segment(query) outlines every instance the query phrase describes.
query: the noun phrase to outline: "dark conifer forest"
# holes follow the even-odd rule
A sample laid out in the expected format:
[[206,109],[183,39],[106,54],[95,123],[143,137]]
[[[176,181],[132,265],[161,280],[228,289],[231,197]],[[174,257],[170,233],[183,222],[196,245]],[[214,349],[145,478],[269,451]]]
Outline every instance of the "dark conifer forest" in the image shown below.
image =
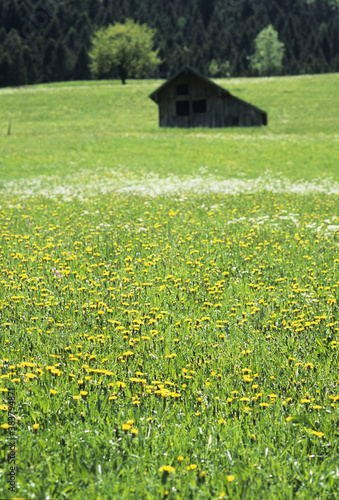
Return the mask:
[[271,24],[279,35],[279,40],[285,44],[285,51],[282,74],[322,73],[339,71],[339,0],[116,0],[21,0],[0,0],[0,86],[13,86],[45,82],[92,79],[88,56],[94,31],[101,27],[130,18],[157,29],[154,45],[160,48],[160,55],[163,61],[157,72],[148,77],[167,77],[180,69],[186,63],[207,75],[213,58],[219,65],[227,64],[229,75],[234,76],[251,76],[255,74],[250,68],[248,58],[254,51],[254,39],[262,29]]

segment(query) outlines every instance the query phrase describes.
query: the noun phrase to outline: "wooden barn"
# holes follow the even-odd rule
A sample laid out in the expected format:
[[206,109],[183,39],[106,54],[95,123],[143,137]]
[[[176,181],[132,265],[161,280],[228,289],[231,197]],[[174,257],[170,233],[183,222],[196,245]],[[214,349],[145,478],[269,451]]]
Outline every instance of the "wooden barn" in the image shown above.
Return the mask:
[[239,126],[246,127],[267,125],[267,113],[243,100],[234,96],[227,90],[214,83],[191,68],[186,66],[178,73],[167,81],[149,96],[159,107],[159,127],[180,127],[184,128],[197,127],[232,127]]

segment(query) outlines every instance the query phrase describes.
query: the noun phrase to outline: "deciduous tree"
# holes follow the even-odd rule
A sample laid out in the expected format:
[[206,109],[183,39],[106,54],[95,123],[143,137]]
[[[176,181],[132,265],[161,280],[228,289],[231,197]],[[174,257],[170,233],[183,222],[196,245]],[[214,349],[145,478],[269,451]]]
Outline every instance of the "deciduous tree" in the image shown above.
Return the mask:
[[282,67],[282,62],[284,54],[284,44],[278,40],[278,33],[274,29],[272,25],[269,25],[259,33],[255,40],[255,53],[249,59],[251,68],[259,73],[259,75],[273,75],[281,73]]
[[90,66],[93,73],[99,77],[109,74],[115,68],[118,70],[122,83],[125,84],[127,76],[131,76],[140,78],[153,73],[157,66],[161,61],[158,55],[159,49],[153,51],[153,39],[155,35],[155,31],[144,24],[141,25],[128,18],[124,24],[116,23],[105,28],[99,29],[94,35],[92,48],[89,55],[91,60]]

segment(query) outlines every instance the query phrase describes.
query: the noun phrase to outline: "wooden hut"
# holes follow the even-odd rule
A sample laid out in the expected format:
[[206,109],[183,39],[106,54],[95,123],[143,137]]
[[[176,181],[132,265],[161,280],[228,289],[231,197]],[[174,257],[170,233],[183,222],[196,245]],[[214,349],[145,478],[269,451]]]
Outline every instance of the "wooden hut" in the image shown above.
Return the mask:
[[148,96],[159,105],[159,127],[180,127],[184,128],[197,127],[214,127],[257,126],[267,125],[267,113],[243,100],[236,97],[226,90],[191,68],[187,66]]

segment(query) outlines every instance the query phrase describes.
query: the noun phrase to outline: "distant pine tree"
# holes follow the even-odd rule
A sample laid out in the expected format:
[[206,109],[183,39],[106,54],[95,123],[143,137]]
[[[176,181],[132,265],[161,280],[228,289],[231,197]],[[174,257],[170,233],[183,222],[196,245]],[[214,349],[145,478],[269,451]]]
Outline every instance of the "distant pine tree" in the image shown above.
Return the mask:
[[24,49],[22,46],[14,60],[15,68],[13,72],[15,75],[16,82],[15,86],[16,85],[22,86],[27,84],[28,80],[27,67],[26,68],[27,61],[25,61],[24,54]]
[[54,79],[57,81],[62,81],[67,80],[68,60],[68,52],[66,47],[63,42],[59,42],[55,49],[54,74]]
[[100,21],[101,5],[102,5],[100,1],[101,0],[90,0],[88,3],[88,14],[92,25],[95,26],[97,25],[98,21]]
[[42,79],[41,77],[42,82],[48,82],[55,81],[56,77],[55,73],[56,51],[56,43],[54,40],[50,40],[47,44],[44,54],[43,59],[43,68]]
[[201,14],[205,28],[207,27],[215,7],[215,2],[210,0],[200,0],[199,2],[199,6],[201,13]]
[[84,45],[81,48],[79,53],[77,59],[74,69],[74,79],[77,80],[87,80],[91,78],[91,73],[89,67],[90,60],[86,49]]
[[10,67],[12,63],[10,55],[6,52],[3,52],[1,57],[0,60],[0,86],[2,87],[6,87],[10,85],[10,80],[9,76],[10,72]]
[[21,46],[20,49],[15,53],[8,51],[5,49],[2,55],[0,65],[0,78],[1,86],[19,86],[24,85],[28,83],[27,78],[27,72],[23,55],[23,49]]
[[0,44],[3,44],[5,40],[6,36],[6,32],[5,28],[1,27],[3,28],[0,28]]
[[27,75],[27,83],[32,84],[36,83],[39,79],[39,68],[38,68],[36,55],[33,53],[31,48],[28,44],[23,47],[23,58],[25,62],[26,69]]
[[54,18],[48,25],[46,28],[45,34],[45,38],[49,40],[53,40],[58,41],[61,39],[62,31],[62,29],[59,22],[57,18]]
[[20,21],[19,14],[19,8],[17,0],[11,0],[11,2],[7,2],[4,4],[3,13],[3,18],[2,23],[8,33],[11,29],[15,29],[20,30],[22,22]]
[[78,34],[74,27],[71,27],[68,32],[66,38],[65,43],[68,49],[73,52],[74,50],[75,52],[78,48],[79,44]]

